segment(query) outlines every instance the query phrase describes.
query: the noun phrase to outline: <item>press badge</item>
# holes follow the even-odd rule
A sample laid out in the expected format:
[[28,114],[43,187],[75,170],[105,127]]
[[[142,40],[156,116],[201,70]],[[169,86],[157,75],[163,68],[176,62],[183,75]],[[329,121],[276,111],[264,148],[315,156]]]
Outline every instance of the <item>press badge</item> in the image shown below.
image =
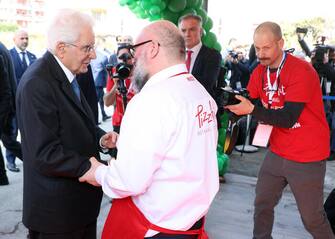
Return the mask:
[[263,147],[267,147],[269,140],[273,127],[272,125],[262,124],[263,123],[258,123],[258,125],[256,129],[252,143],[252,145],[257,146]]

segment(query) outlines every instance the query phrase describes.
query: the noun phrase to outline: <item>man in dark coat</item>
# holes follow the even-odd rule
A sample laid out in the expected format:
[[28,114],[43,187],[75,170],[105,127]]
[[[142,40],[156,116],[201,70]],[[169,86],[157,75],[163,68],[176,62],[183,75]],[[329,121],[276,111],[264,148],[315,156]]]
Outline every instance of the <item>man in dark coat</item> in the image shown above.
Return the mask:
[[211,95],[215,100],[215,94],[221,66],[221,62],[222,58],[220,53],[214,49],[209,48],[202,44],[201,39],[203,29],[202,28],[202,20],[200,16],[190,14],[184,16],[179,19],[179,28],[181,31],[185,41],[186,51],[186,64],[189,71],[205,88]]
[[[12,60],[9,52],[5,46],[0,42],[0,51],[1,61],[0,68],[1,66],[0,74],[0,112],[1,110],[0,119],[0,136],[3,143],[6,148],[11,150],[16,156],[22,159],[22,155],[21,146],[19,142],[10,137],[11,121],[15,112],[15,92],[16,87],[15,76]],[[2,154],[1,153],[0,166],[0,185],[7,185],[8,181],[4,165]]]
[[23,76],[17,90],[17,116],[22,138],[22,145],[24,160],[23,224],[29,229],[30,239],[68,239],[72,238],[89,239],[96,239],[96,224],[102,197],[101,188],[86,184],[82,184],[77,180],[91,167],[90,159],[100,159],[99,152],[111,147],[115,147],[115,136],[102,130],[96,126],[93,114],[76,80],[76,75],[87,72],[90,61],[95,58],[94,36],[92,19],[88,15],[69,9],[62,9],[56,16],[50,25],[47,35],[48,51],[31,66],[27,70]]

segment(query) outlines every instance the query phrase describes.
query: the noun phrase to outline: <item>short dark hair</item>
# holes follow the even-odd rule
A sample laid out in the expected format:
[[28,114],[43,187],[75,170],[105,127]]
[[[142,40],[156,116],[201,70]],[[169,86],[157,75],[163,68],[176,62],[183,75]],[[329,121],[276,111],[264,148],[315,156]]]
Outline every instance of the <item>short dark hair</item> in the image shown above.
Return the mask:
[[197,21],[198,21],[200,26],[202,25],[202,17],[198,15],[192,14],[187,14],[179,18],[178,22],[178,26],[181,22],[181,21],[189,19],[193,19]]

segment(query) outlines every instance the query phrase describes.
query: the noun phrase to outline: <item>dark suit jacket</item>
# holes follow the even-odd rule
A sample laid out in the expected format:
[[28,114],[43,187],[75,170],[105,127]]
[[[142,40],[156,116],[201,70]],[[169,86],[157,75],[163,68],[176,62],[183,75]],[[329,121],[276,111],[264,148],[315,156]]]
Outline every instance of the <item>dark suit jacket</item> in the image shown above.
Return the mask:
[[[25,70],[24,69],[22,65],[22,61],[15,47],[11,49],[10,48],[10,53],[13,61],[15,70],[16,80],[17,86]],[[29,61],[29,65],[30,65],[37,59],[35,55],[28,51],[27,52],[26,50]]]
[[36,231],[50,233],[61,233],[70,232],[94,222],[98,216],[102,195],[101,188],[79,182],[78,177],[82,176],[90,167],[89,157],[94,156],[99,159],[99,139],[105,133],[96,126],[92,113],[83,95],[81,95],[82,103],[78,100],[65,74],[54,57],[50,52],[46,52],[43,57],[39,59],[29,67],[23,76],[17,90],[17,116],[22,138],[22,146],[24,162],[23,222],[26,227]]
[[10,106],[11,96],[10,86],[8,76],[8,71],[4,63],[5,61],[3,55],[2,56],[0,51],[0,136],[4,128],[6,120],[7,120],[8,110],[10,110]]
[[98,124],[98,102],[95,85],[94,82],[94,78],[93,78],[91,66],[89,64],[88,68],[88,72],[81,74],[76,77],[81,90],[85,97],[93,113],[96,124]]
[[192,74],[206,89],[215,100],[215,96],[217,83],[219,76],[222,58],[220,53],[217,51],[213,49],[209,48],[204,45],[203,44],[198,54],[196,59],[192,70]]
[[[1,89],[2,93],[1,97],[4,97],[3,92],[4,91],[6,91],[6,97],[10,98],[8,103],[6,100],[6,105],[2,105],[2,111],[6,113],[5,120],[9,122],[6,123],[10,123],[11,119],[15,113],[15,104],[16,84],[14,68],[10,53],[9,52],[5,46],[0,42],[0,55],[2,56],[3,60],[3,68],[6,79],[0,79],[3,81],[5,80],[8,85],[9,88],[5,89],[5,85],[3,89]],[[8,97],[8,92],[10,95]]]

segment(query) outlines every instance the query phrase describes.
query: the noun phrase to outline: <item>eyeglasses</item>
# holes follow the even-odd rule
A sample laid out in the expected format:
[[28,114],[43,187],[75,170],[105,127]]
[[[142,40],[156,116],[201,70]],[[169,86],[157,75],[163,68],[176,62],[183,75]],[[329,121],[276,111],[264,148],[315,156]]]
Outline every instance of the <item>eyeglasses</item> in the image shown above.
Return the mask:
[[[153,40],[148,40],[134,45],[130,45],[126,48],[128,48],[130,53],[132,57],[134,57],[137,46],[138,47],[142,45],[146,44],[150,42],[153,42]],[[158,45],[160,46],[159,42]]]
[[75,44],[71,43],[64,43],[67,45],[73,46],[78,48],[82,51],[87,54],[96,50],[96,46],[94,45],[86,45],[81,47]]

